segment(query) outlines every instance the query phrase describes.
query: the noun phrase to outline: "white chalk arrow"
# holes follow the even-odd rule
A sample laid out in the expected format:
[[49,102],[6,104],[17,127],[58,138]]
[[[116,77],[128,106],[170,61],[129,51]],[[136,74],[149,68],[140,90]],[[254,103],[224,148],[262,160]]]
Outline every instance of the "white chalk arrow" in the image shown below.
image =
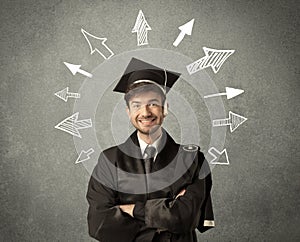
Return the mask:
[[213,97],[226,95],[227,97],[227,99],[231,99],[245,92],[243,91],[245,90],[233,88],[229,87],[226,87],[226,92],[224,93],[220,93],[212,94],[204,96],[204,98],[208,98]]
[[95,149],[91,148],[90,149],[86,151],[82,150],[77,159],[75,162],[75,164],[76,164],[86,161],[90,159],[90,155],[95,152],[94,151],[94,150]]
[[78,121],[79,112],[78,112],[68,117],[56,125],[55,128],[61,130],[70,134],[77,137],[81,138],[81,134],[79,132],[80,129],[84,129],[92,127],[92,123],[91,119],[80,120]]
[[55,93],[54,95],[66,102],[68,101],[68,98],[80,98],[80,94],[79,93],[75,93],[69,92],[69,87],[67,87]]
[[225,119],[213,120],[213,127],[224,126],[230,125],[230,131],[232,132],[243,123],[248,119],[240,115],[234,113],[230,111],[229,112],[229,118]]
[[80,70],[81,65],[69,64],[71,63],[64,62],[64,63],[74,76],[78,71],[78,73],[82,73],[81,74],[90,78],[92,78],[92,74],[89,73],[81,69]]
[[[91,55],[96,52],[100,54],[104,59],[108,59],[114,55],[114,54],[111,50],[105,43],[107,40],[107,38],[101,38],[93,35],[89,33],[83,29],[81,29],[81,31],[89,45],[90,49],[90,53]],[[92,45],[92,40],[94,43],[94,45]],[[96,47],[94,46],[98,46],[98,48]]]
[[235,51],[236,50],[220,50],[204,47],[203,46],[203,50],[205,54],[205,56],[201,58],[186,66],[187,70],[191,76],[194,73],[198,72],[198,71],[208,67],[211,67],[214,73],[217,73],[220,69],[221,67],[228,57],[232,55]]
[[[222,151],[221,152],[216,149],[215,147],[211,147],[208,151],[209,153],[213,158],[210,162],[210,164],[217,165],[215,164],[224,165],[229,165],[229,161],[226,149],[225,149]],[[222,154],[225,154],[226,161],[224,162],[220,161],[220,156],[221,158]],[[217,161],[217,160],[219,156],[219,161]]]
[[185,35],[191,35],[192,33],[193,26],[194,22],[194,19],[191,20],[185,24],[179,27],[180,33],[176,39],[173,44],[176,48],[183,39]]
[[132,30],[132,33],[137,33],[137,45],[139,46],[146,45],[148,44],[147,33],[151,28],[149,24],[148,24],[142,11],[143,10],[139,10],[138,16],[137,16],[135,24]]

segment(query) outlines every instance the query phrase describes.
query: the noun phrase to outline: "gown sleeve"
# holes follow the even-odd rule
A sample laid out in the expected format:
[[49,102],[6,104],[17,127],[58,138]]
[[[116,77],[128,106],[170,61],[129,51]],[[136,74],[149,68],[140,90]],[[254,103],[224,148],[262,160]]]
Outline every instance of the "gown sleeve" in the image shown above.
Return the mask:
[[89,182],[87,194],[86,196],[89,204],[88,214],[87,218],[88,222],[88,227],[90,236],[102,242],[117,242],[121,241],[128,242],[132,242],[139,230],[140,226],[136,219],[133,218],[120,210],[117,201],[117,193],[114,189],[114,170],[109,167],[105,156],[101,153],[98,163],[95,168]]

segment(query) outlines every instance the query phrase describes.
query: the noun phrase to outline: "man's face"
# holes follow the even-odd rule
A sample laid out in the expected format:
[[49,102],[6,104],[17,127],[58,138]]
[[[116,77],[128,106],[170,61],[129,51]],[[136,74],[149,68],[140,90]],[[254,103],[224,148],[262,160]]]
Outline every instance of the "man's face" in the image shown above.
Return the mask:
[[152,91],[144,92],[139,93],[132,97],[129,101],[129,107],[127,107],[127,112],[131,122],[136,129],[143,134],[150,134],[156,132],[160,127],[164,119],[162,99],[161,95],[157,93]]

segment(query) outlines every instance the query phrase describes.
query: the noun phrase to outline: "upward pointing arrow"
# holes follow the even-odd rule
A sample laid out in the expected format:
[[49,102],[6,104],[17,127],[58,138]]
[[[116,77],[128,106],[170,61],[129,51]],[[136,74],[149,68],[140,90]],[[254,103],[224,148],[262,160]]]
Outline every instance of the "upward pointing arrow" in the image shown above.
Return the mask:
[[92,74],[89,73],[81,69],[80,70],[81,65],[76,65],[65,62],[64,63],[74,76],[77,72],[78,72],[82,74],[83,75],[88,76],[86,77],[92,78]]
[[193,34],[192,33],[193,26],[194,22],[194,19],[191,20],[185,24],[179,27],[180,33],[176,39],[173,44],[176,48],[183,39],[186,34],[189,35]]
[[245,90],[239,89],[228,87],[226,87],[226,91],[227,92],[223,93],[212,94],[204,96],[204,98],[214,97],[219,96],[226,95],[227,97],[227,99],[231,99],[245,92],[243,91]]
[[149,24],[148,24],[142,11],[143,10],[139,10],[138,16],[137,16],[135,24],[132,30],[132,33],[137,33],[137,45],[139,46],[146,45],[148,44],[147,33],[151,28]]
[[[96,52],[98,52],[104,59],[108,59],[114,55],[114,54],[111,50],[105,43],[107,40],[107,38],[101,38],[93,35],[89,33],[83,29],[81,29],[81,31],[89,45],[90,49],[90,53],[91,55]],[[92,45],[92,40],[94,43],[94,45]],[[98,46],[100,48],[98,48],[94,46]]]

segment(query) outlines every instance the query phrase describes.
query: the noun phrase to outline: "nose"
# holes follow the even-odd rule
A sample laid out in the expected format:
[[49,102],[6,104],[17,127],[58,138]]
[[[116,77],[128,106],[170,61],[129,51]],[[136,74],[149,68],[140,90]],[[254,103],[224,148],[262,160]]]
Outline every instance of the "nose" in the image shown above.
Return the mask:
[[146,116],[150,116],[151,115],[151,111],[149,106],[147,105],[143,105],[141,108],[140,113],[141,111],[141,115]]

